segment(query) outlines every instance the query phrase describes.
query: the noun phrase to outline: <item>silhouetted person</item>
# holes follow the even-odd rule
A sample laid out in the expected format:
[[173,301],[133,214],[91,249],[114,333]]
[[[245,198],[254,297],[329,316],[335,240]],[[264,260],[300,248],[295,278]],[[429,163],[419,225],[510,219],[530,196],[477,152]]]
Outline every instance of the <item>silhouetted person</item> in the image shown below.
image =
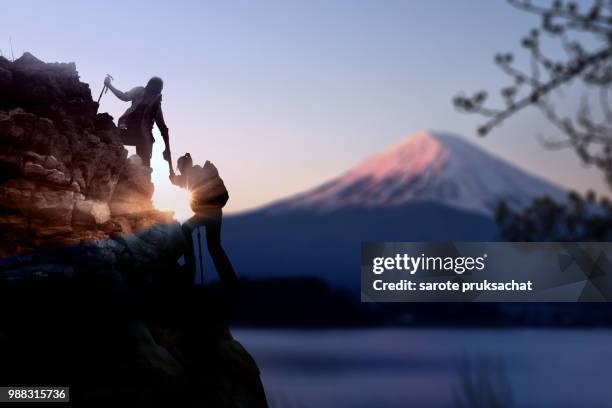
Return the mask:
[[186,153],[177,160],[177,165],[180,175],[171,173],[170,178],[172,183],[186,189],[192,193],[191,208],[195,215],[182,224],[182,229],[190,248],[185,255],[186,266],[188,271],[193,271],[190,277],[193,283],[196,261],[194,253],[194,247],[192,235],[195,230],[204,225],[208,250],[223,285],[232,292],[236,288],[237,278],[231,263],[221,244],[222,208],[230,198],[216,167],[209,161],[205,162],[204,166],[194,165],[190,154]]
[[104,83],[116,97],[123,101],[131,101],[132,104],[120,118],[118,122],[121,137],[125,145],[136,146],[136,152],[146,166],[150,166],[150,160],[152,156],[152,147],[155,140],[152,134],[153,124],[156,124],[162,135],[165,145],[163,156],[171,167],[171,158],[168,128],[165,123],[161,106],[163,83],[162,79],[158,77],[152,77],[145,87],[136,87],[127,92],[123,92],[114,87],[111,82],[111,78],[107,76]]
[[[193,284],[196,264],[193,237],[194,232],[204,226],[208,251],[216,268],[227,296],[219,303],[215,296],[199,287],[191,286],[189,290],[182,292],[183,298],[179,302],[183,316],[187,318],[183,326],[180,341],[187,371],[196,373],[202,385],[197,388],[196,396],[199,406],[214,407],[241,407],[268,408],[264,389],[260,379],[260,372],[255,361],[244,348],[231,334],[224,311],[226,302],[232,304],[237,295],[238,281],[230,261],[221,244],[222,210],[229,198],[228,192],[215,166],[207,160],[203,166],[194,165],[190,154],[186,153],[177,160],[178,175],[171,170],[170,178],[172,183],[192,192],[191,207],[195,215],[181,225],[189,247],[185,254],[186,268],[190,272],[189,281]],[[197,315],[194,319],[189,319],[189,310]]]

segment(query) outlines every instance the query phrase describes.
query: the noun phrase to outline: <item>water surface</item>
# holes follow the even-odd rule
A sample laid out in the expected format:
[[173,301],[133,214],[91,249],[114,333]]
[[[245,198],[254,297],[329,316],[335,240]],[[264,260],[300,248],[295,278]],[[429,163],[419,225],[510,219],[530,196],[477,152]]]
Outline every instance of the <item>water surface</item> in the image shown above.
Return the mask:
[[467,373],[473,377],[486,377],[497,383],[506,382],[515,405],[532,407],[612,406],[612,330],[546,330],[524,329],[493,330],[473,329],[373,329],[329,330],[279,330],[235,329],[234,335],[258,361],[271,407],[337,408],[352,407],[437,407],[454,405],[454,394],[463,395],[465,388],[460,385]]

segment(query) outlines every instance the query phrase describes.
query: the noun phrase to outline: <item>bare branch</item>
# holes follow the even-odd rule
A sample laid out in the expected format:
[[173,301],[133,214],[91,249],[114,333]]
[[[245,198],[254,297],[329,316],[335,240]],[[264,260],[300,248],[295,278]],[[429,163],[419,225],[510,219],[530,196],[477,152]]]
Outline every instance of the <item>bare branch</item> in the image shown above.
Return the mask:
[[[478,133],[483,136],[519,112],[531,106],[538,107],[542,113],[562,134],[563,138],[537,136],[541,144],[549,149],[572,148],[584,163],[595,166],[604,173],[607,182],[612,190],[612,108],[608,96],[608,90],[612,83],[612,0],[593,0],[590,7],[580,8],[577,2],[553,0],[548,7],[528,0],[508,0],[509,4],[518,9],[541,17],[540,27],[533,29],[521,41],[521,45],[530,54],[529,65],[525,71],[514,63],[514,56],[509,53],[496,55],[495,63],[512,81],[511,85],[499,88],[503,107],[492,107],[487,105],[487,93],[483,90],[470,97],[460,94],[452,100],[459,111],[483,116],[487,120],[478,129]],[[586,90],[598,89],[600,112],[594,116],[588,99],[584,99],[574,118],[559,114],[555,109],[554,98],[559,97],[564,86],[571,83],[583,85]],[[543,34],[549,39],[558,41],[566,56],[560,60],[548,56],[541,41]],[[587,35],[593,39],[588,48],[582,44]]]

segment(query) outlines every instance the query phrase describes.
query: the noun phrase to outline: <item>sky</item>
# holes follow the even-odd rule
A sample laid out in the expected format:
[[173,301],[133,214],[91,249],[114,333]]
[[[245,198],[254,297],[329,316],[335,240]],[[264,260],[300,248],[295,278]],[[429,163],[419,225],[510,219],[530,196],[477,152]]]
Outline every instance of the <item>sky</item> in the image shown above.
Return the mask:
[[[196,162],[213,161],[230,191],[229,212],[244,211],[310,188],[342,173],[370,155],[422,129],[451,131],[535,174],[573,190],[606,192],[600,173],[583,167],[572,152],[545,151],[534,137],[539,133],[554,136],[556,131],[535,111],[525,111],[485,138],[477,138],[475,130],[482,118],[456,112],[450,101],[461,90],[497,89],[508,82],[493,64],[493,55],[501,51],[518,51],[520,37],[539,22],[537,18],[517,11],[501,0],[318,1],[122,1],[88,2],[23,0],[2,5],[3,21],[0,27],[0,51],[10,57],[10,36],[15,57],[28,50],[44,61],[76,62],[82,81],[89,83],[96,99],[106,73],[112,74],[119,89],[127,90],[143,84],[154,74],[164,78],[163,107],[174,157],[189,151]],[[187,207],[184,197],[167,179],[167,166],[161,159],[162,141],[157,132],[153,163],[157,207],[181,213]],[[100,109],[118,118],[128,106],[108,93],[102,99]]]

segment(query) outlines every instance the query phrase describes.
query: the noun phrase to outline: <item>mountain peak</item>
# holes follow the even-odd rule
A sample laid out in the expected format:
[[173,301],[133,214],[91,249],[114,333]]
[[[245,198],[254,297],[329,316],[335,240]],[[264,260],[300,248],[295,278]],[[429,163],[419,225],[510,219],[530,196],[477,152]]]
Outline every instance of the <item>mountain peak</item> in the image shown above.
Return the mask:
[[443,134],[440,132],[436,132],[425,129],[418,132],[406,136],[395,143],[380,151],[380,153],[385,153],[408,150],[428,148],[434,148],[444,142],[439,138]]
[[409,135],[400,140],[396,143],[381,151],[380,153],[404,151],[407,153],[417,150],[440,149],[477,149],[477,147],[461,136],[448,132],[425,129]]
[[448,153],[444,143],[433,133],[429,131],[423,131],[407,137],[365,160],[349,173],[351,177],[357,179],[367,176],[377,180],[383,179],[393,175],[407,174],[408,173],[415,174],[420,173],[428,168],[437,168],[447,159]]
[[499,202],[503,200],[512,208],[524,207],[537,197],[546,195],[561,200],[565,194],[560,188],[529,174],[499,158],[495,157],[461,137],[445,132],[422,130],[371,156],[344,174],[316,188],[278,203],[270,209],[277,211],[288,211],[298,209],[313,209],[319,211],[329,211],[347,207],[395,207],[417,202],[433,202],[492,216]]

